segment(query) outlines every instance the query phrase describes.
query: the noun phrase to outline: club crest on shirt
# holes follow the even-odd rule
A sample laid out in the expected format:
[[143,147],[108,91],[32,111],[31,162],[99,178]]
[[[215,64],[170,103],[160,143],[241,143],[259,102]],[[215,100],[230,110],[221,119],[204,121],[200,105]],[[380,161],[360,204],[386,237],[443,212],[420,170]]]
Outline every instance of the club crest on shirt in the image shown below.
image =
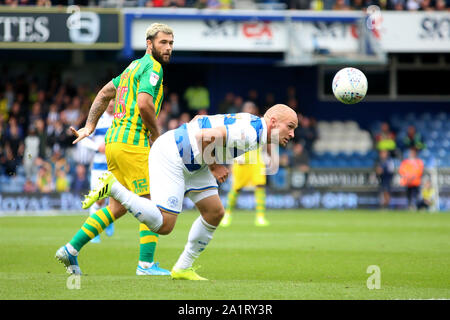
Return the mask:
[[159,79],[159,75],[153,72],[152,72],[150,76],[150,84],[153,86],[155,86],[157,83]]
[[178,199],[174,196],[172,196],[168,198],[167,203],[170,208],[176,208],[178,203]]

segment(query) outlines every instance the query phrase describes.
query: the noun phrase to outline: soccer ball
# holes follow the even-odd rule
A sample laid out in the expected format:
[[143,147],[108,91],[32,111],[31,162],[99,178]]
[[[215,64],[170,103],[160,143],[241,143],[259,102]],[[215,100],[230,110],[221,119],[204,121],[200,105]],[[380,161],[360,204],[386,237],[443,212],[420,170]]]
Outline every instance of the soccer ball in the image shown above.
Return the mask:
[[349,67],[344,68],[337,72],[333,79],[332,84],[332,89],[335,96],[339,101],[345,104],[355,104],[361,101],[365,96],[367,91],[368,85],[367,79],[363,72],[355,68]]

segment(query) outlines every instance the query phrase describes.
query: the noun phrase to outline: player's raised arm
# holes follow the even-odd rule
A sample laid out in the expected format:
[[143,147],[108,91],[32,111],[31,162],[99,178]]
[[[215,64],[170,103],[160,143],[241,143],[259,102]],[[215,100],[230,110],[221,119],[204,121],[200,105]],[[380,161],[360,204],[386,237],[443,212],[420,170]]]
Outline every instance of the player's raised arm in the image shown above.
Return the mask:
[[73,143],[74,144],[88,136],[94,131],[97,125],[98,121],[100,117],[105,111],[109,104],[110,100],[114,98],[116,94],[116,88],[111,80],[98,92],[98,93],[93,102],[89,111],[89,114],[86,122],[85,127],[81,128],[77,130],[71,126],[70,129],[77,138]]
[[156,118],[156,114],[155,107],[153,101],[153,97],[149,94],[144,92],[140,92],[137,98],[137,102],[142,120],[144,124],[151,134],[151,139],[153,142],[159,137],[160,133],[157,125]]

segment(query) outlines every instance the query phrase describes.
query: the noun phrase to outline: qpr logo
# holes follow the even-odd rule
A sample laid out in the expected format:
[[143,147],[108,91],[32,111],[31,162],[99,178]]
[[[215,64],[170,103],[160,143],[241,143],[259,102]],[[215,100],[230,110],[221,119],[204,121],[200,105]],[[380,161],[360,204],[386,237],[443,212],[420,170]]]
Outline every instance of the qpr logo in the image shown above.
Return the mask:
[[172,196],[168,198],[167,203],[170,208],[176,208],[178,204],[178,199],[174,196]]

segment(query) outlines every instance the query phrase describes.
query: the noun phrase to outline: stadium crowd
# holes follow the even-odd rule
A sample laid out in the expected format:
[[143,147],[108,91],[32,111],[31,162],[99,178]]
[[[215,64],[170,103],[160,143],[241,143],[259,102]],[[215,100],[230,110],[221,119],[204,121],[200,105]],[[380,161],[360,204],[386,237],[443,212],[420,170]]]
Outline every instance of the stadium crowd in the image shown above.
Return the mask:
[[383,10],[431,11],[435,10],[438,11],[450,10],[450,0],[243,0],[148,0],[130,0],[128,1],[118,0],[19,0],[0,0],[0,5],[17,6],[61,6],[76,5],[80,6],[121,7],[158,7],[212,9],[288,9],[311,10],[361,10],[366,8],[371,5],[376,5]]
[[[68,77],[64,82],[59,74],[51,74],[44,81],[22,75],[0,84],[0,164],[1,190],[5,192],[62,192],[66,191],[79,192],[89,189],[89,168],[94,153],[79,144],[72,145],[74,138],[69,129],[70,125],[78,128],[85,123],[91,103],[99,88],[90,88],[86,85],[75,86]],[[210,106],[208,89],[200,84],[195,84],[182,93],[173,92],[165,86],[165,100],[157,121],[162,133],[189,121],[197,114],[208,114]],[[314,120],[299,114],[300,125],[296,133],[295,145],[281,151],[281,167],[299,166],[303,170],[308,170],[309,156],[317,133]],[[219,113],[232,113],[240,111],[244,103],[253,103],[259,107],[261,114],[268,107],[275,103],[275,96],[269,92],[262,100],[256,90],[250,90],[245,98],[231,92],[227,93],[218,107]],[[294,87],[289,87],[282,101],[298,109],[298,101]]]
[[[93,99],[100,88],[92,88],[87,85],[74,85],[68,76],[63,81],[61,75],[55,72],[50,74],[44,79],[29,78],[23,74],[0,83],[0,192],[39,192],[43,193],[68,191],[82,193],[89,189],[90,167],[94,152],[78,144],[72,145],[74,138],[69,129],[70,125],[78,128],[84,125]],[[283,189],[294,167],[307,175],[311,165],[310,160],[318,155],[314,148],[319,133],[317,120],[302,113],[299,99],[294,86],[289,86],[283,97],[277,97],[272,93],[268,92],[263,95],[256,90],[250,90],[244,97],[232,92],[226,93],[214,113],[233,113],[240,112],[245,104],[254,104],[262,115],[268,107],[276,103],[286,103],[297,111],[299,119],[299,125],[295,133],[295,139],[285,148],[280,148],[280,160],[278,173],[269,177],[268,184],[274,188]],[[415,207],[419,198],[419,189],[422,184],[423,162],[417,158],[417,152],[426,148],[425,140],[413,125],[409,125],[404,135],[397,135],[387,121],[379,124],[378,130],[372,131],[373,143],[373,153],[379,153],[378,161],[371,162],[380,180],[381,205],[387,205],[389,201],[393,176],[396,171],[404,176],[415,174],[421,176],[415,180],[403,179],[411,207]],[[189,121],[197,114],[208,114],[211,109],[209,89],[199,82],[191,85],[183,92],[171,91],[169,87],[164,87],[165,97],[157,122],[162,132],[175,128]]]

